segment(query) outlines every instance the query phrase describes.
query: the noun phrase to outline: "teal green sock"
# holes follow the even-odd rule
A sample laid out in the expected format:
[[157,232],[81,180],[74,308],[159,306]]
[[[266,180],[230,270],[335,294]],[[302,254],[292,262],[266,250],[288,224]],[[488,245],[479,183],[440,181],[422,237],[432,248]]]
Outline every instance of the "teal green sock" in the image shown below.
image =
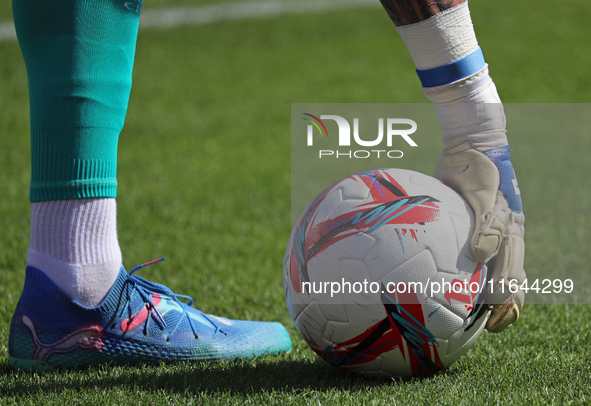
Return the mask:
[[13,0],[14,21],[28,73],[30,105],[32,166],[30,198],[32,202],[40,201],[100,197],[116,197],[116,179],[118,138],[124,123],[129,98],[138,27],[142,0]]

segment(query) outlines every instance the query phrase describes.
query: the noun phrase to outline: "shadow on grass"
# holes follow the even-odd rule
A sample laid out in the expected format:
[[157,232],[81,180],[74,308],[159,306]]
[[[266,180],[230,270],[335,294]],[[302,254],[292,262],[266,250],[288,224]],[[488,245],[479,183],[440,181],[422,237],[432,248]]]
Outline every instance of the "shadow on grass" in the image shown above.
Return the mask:
[[273,359],[256,360],[252,362],[242,361],[215,363],[203,363],[151,366],[117,367],[101,366],[82,371],[53,371],[43,374],[15,371],[6,363],[0,364],[0,390],[4,396],[17,398],[39,394],[59,394],[65,391],[106,390],[129,391],[160,391],[198,395],[233,394],[255,394],[275,392],[289,393],[308,390],[341,389],[353,392],[366,390],[370,386],[396,385],[409,383],[420,379],[405,380],[369,379],[342,372],[329,366],[319,359],[295,359],[288,355]]

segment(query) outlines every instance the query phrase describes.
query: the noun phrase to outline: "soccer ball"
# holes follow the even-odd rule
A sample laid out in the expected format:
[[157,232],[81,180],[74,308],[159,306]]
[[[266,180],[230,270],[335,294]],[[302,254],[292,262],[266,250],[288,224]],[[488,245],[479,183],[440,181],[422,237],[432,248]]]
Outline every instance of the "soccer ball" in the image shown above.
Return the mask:
[[290,315],[303,339],[326,362],[340,369],[367,376],[405,377],[430,375],[447,367],[468,351],[480,335],[490,315],[490,306],[481,303],[486,287],[486,267],[471,257],[469,242],[474,225],[474,215],[467,203],[455,192],[436,179],[417,172],[399,169],[375,169],[354,174],[334,184],[324,191],[306,208],[292,231],[284,257],[283,274],[285,296]]

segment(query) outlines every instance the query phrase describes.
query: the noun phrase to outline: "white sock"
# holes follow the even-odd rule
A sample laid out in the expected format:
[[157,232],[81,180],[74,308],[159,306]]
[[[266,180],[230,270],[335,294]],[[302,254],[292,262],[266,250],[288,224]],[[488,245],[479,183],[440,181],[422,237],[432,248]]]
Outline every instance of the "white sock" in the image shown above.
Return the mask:
[[[495,86],[489,75],[487,65],[475,63],[466,76],[457,78],[453,81],[423,88],[425,96],[433,102],[442,127],[443,134],[444,152],[466,142],[470,143],[471,147],[482,151],[507,145],[505,113]],[[398,27],[397,30],[408,48],[418,71],[426,71],[441,67],[480,53],[467,2],[442,12],[424,21],[414,24]]]
[[116,204],[113,198],[94,198],[92,199],[83,199],[37,202],[32,204],[30,245],[27,256],[27,265],[32,266],[42,271],[61,289],[73,299],[86,307],[94,307],[101,303],[109,291],[117,277],[121,266],[122,259],[116,232]]

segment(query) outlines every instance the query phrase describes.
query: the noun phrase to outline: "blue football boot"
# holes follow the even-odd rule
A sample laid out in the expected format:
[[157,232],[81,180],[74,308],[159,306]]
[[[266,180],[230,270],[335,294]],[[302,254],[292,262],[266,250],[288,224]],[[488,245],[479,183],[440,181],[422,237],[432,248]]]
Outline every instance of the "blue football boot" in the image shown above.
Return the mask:
[[24,289],[11,322],[9,341],[9,361],[14,368],[27,370],[74,369],[99,364],[124,365],[143,363],[210,361],[244,359],[285,352],[291,350],[291,340],[285,328],[279,323],[232,320],[203,313],[192,306],[193,301],[189,297],[175,294],[165,286],[150,282],[134,274],[138,269],[160,260],[134,267],[128,274],[123,267],[110,291],[102,303],[94,308],[87,308],[72,300],[55,285],[41,270],[27,266]]

